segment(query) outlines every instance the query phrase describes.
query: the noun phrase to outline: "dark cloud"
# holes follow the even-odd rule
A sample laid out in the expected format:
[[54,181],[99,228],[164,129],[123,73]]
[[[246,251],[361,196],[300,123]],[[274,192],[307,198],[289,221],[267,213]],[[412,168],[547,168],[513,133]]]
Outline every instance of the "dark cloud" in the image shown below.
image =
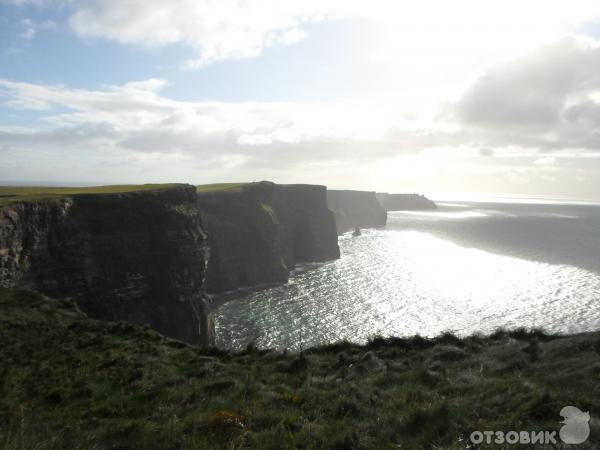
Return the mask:
[[493,65],[466,91],[456,109],[456,115],[463,124],[485,127],[510,127],[540,129],[560,125],[563,112],[569,101],[577,101],[576,97],[588,94],[600,88],[600,48],[579,42],[574,38],[565,38],[512,61]]
[[600,90],[600,49],[594,44],[574,38],[565,38],[511,61],[495,64],[488,68],[466,91],[458,103],[451,106],[449,116],[453,117],[461,127],[463,138],[472,144],[488,148],[512,146],[545,151],[572,149],[600,150],[600,105],[594,98],[594,94]]

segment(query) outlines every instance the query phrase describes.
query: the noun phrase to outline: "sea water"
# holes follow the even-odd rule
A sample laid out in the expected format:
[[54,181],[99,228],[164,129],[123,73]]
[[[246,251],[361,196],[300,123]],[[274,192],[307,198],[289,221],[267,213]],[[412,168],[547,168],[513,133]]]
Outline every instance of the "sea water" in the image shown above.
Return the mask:
[[338,238],[342,257],[336,261],[298,266],[287,284],[266,289],[231,294],[215,313],[217,345],[238,350],[251,342],[262,348],[297,349],[344,340],[363,343],[373,336],[433,336],[448,331],[461,335],[491,332],[498,328],[536,327],[552,332],[573,333],[600,329],[600,206],[591,204],[497,202],[441,202],[437,211],[389,212],[387,227],[379,229],[365,229],[361,236],[353,237],[348,233]]

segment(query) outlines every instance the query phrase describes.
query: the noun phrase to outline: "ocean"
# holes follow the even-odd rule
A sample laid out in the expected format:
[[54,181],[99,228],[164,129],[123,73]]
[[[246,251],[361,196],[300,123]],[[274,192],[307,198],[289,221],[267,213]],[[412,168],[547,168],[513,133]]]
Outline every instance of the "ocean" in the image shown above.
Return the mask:
[[296,350],[342,340],[363,343],[373,336],[434,336],[447,331],[460,335],[492,332],[498,328],[536,327],[558,334],[600,330],[600,205],[547,202],[497,200],[484,202],[465,201],[439,202],[437,211],[389,212],[387,227],[379,229],[365,229],[361,236],[353,237],[348,233],[339,238],[341,258],[335,261],[297,266],[288,284],[265,289],[241,291],[228,295],[215,314],[217,346],[239,350],[252,342],[258,347]]

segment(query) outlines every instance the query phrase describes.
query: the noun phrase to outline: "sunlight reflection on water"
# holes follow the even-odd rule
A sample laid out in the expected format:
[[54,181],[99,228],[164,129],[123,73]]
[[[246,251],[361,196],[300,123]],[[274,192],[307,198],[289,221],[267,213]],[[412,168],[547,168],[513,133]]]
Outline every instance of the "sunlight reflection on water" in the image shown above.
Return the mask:
[[377,334],[385,336],[436,335],[444,331],[451,331],[461,335],[477,332],[489,333],[498,327],[540,327],[553,332],[591,331],[600,328],[600,312],[596,306],[600,291],[600,276],[581,268],[526,260],[492,253],[473,248],[466,248],[423,232],[408,230],[364,230],[362,237],[353,238],[348,235],[340,237],[341,260],[322,264],[301,266],[292,277],[289,284],[261,291],[243,294],[221,306],[216,315],[217,345],[240,349],[253,340],[259,347],[287,348],[294,349],[346,339],[355,342],[365,342],[369,337]]

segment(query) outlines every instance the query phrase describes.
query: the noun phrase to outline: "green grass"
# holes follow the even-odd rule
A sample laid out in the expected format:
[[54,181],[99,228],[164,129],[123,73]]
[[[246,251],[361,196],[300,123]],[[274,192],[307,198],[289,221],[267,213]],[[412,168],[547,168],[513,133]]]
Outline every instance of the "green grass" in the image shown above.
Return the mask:
[[[239,353],[192,347],[165,338],[147,328],[121,323],[102,322],[86,319],[70,301],[52,300],[28,292],[0,290],[0,448],[13,449],[109,448],[136,449],[279,449],[292,448],[315,449],[463,449],[472,430],[557,430],[559,426],[559,410],[571,404],[589,412],[597,420],[600,409],[600,333],[566,337],[549,336],[541,332],[499,332],[487,337],[477,336],[460,339],[448,334],[435,338],[374,338],[364,347],[344,342],[307,350],[302,354],[249,349]],[[593,424],[588,449],[600,442],[599,429]]]
[[234,191],[238,192],[242,190],[244,186],[248,185],[253,183],[217,183],[213,184],[197,185],[197,192],[202,193],[221,191]]
[[87,194],[99,194],[122,193],[164,189],[176,186],[176,184],[144,184],[142,185],[113,185],[86,187],[14,187],[10,186],[0,187],[0,205],[8,204],[19,201],[33,201],[73,196]]
[[270,204],[262,202],[261,205],[262,210],[269,216],[273,223],[277,224],[279,221],[277,215],[274,210],[272,206]]

